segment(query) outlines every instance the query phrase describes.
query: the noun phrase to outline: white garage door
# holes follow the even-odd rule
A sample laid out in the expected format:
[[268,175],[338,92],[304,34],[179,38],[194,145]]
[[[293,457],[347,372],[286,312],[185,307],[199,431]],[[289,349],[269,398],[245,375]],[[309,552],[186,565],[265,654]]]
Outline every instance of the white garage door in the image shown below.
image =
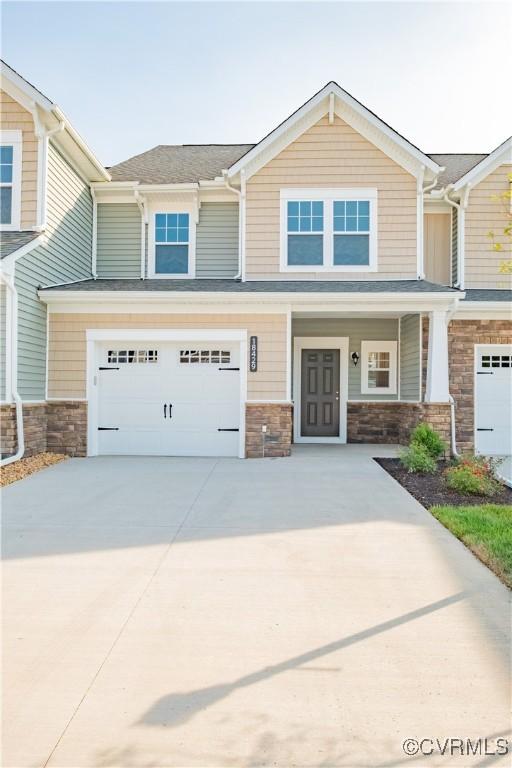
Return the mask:
[[512,454],[512,345],[476,346],[475,417],[476,452],[485,455],[499,455],[503,456]]
[[219,342],[196,343],[174,342],[103,343],[98,346],[97,384],[98,388],[98,454],[193,456],[237,456],[239,452],[240,394],[239,344]]

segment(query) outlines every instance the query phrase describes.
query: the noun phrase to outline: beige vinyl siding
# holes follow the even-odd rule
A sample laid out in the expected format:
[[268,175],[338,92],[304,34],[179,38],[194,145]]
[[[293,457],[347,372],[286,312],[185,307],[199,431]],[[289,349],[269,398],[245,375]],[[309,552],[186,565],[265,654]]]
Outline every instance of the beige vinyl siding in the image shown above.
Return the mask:
[[[512,171],[512,165],[502,165],[472,189],[469,194],[465,218],[465,288],[512,289],[512,275],[500,274],[500,263],[512,259],[512,246],[503,235],[503,230],[507,224],[507,205],[503,201],[493,200],[493,196],[501,194],[510,188],[507,177]],[[503,244],[503,250],[499,253],[493,251],[491,242],[488,236],[488,231],[494,231],[497,240]]]
[[[331,126],[326,116],[297,139],[248,180],[246,192],[246,266],[248,279],[349,279],[417,279],[416,241],[417,225],[416,179],[337,116]],[[348,187],[370,187],[378,190],[378,272],[320,272],[315,273],[279,272],[280,230],[280,189],[291,187]]]
[[452,207],[451,216],[451,284],[456,285],[459,279],[458,272],[458,209]]
[[6,306],[7,290],[4,283],[0,283],[0,401],[4,401],[6,397],[7,386],[6,385],[6,337],[7,329],[6,318],[7,304]]
[[401,317],[400,336],[400,399],[410,401],[418,401],[420,397],[419,391],[420,385],[421,367],[420,352],[420,314],[411,314]]
[[449,213],[431,213],[424,216],[424,254],[425,276],[428,281],[443,285],[450,285],[450,261],[451,219]]
[[32,115],[4,91],[0,89],[0,130],[22,130],[22,179],[21,202],[21,230],[31,230],[37,224],[37,167],[38,143],[34,131],[34,124]]
[[99,278],[129,278],[140,277],[141,271],[141,215],[137,204],[121,203],[97,204],[97,272]]
[[201,278],[232,278],[238,273],[238,245],[239,235],[238,212],[238,203],[224,202],[203,202],[201,205],[196,233],[196,277]]
[[146,314],[51,314],[50,319],[49,364],[49,397],[62,399],[86,397],[86,329],[208,329],[247,329],[247,334],[258,336],[258,369],[255,373],[247,372],[248,400],[283,400],[286,396],[286,343],[287,315],[223,314]]
[[348,371],[349,383],[348,400],[397,400],[399,395],[369,395],[361,393],[361,359],[356,367],[350,358],[354,351],[361,357],[361,344],[362,340],[373,341],[379,341],[398,340],[398,319],[367,318],[361,319],[300,319],[293,320],[292,329],[292,337],[330,337],[349,337]]
[[37,296],[37,287],[79,280],[91,276],[92,202],[88,187],[50,142],[48,157],[48,226],[45,233],[48,239],[47,246],[39,246],[16,262],[15,279],[18,295],[18,388],[24,400],[41,400],[45,398],[46,362],[46,307]]

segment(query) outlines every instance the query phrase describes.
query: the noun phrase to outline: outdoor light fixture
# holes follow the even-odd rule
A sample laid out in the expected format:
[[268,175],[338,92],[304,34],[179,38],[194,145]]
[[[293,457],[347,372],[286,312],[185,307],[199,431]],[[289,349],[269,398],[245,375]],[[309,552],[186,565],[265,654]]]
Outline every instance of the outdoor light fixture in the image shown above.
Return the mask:
[[357,352],[354,351],[351,356],[354,366],[357,366],[359,360],[359,356]]

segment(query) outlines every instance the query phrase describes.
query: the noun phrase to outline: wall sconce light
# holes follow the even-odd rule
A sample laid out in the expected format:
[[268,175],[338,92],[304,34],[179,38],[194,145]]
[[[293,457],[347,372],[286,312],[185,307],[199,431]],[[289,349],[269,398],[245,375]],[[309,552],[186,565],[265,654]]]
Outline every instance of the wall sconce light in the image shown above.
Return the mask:
[[351,356],[354,366],[357,366],[359,360],[359,356],[357,352],[354,351]]

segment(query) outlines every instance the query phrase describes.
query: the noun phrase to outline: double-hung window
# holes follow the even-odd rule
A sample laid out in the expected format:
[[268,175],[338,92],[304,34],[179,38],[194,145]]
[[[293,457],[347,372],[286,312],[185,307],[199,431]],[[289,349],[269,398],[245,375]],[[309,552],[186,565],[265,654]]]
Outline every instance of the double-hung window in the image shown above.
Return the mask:
[[190,271],[190,214],[182,212],[172,212],[170,213],[156,213],[154,219],[154,271],[156,275],[188,275]]
[[334,189],[281,189],[281,271],[331,271],[364,272],[377,270],[377,191],[373,189],[351,189],[338,188]]
[[21,185],[21,131],[3,131],[0,135],[0,227],[5,230],[15,230],[20,229]]
[[361,341],[361,393],[366,394],[396,394],[397,390],[397,341]]

